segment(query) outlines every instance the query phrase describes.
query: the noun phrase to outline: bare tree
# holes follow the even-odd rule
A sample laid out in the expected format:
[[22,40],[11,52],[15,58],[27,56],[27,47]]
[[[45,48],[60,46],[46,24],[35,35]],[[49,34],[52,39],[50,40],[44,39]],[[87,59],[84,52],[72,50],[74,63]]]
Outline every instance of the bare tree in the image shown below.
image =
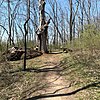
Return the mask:
[[47,22],[45,16],[45,0],[39,0],[39,21],[40,23],[38,37],[40,42],[39,43],[40,51],[44,51],[42,52],[47,53],[48,52],[47,43],[48,30],[48,26],[50,22],[50,18]]
[[28,28],[26,27],[30,18],[30,0],[28,0],[27,3],[27,9],[28,7],[27,12],[27,19],[24,24],[25,36],[24,46],[26,47],[24,47],[25,49],[24,61],[24,70],[26,70],[26,56],[27,50],[27,46],[26,41],[27,43],[26,38],[28,34]]
[[8,19],[9,31],[9,36],[10,46],[11,44],[11,37],[10,39],[11,35],[11,11],[10,4],[10,0],[6,1],[8,2]]
[[81,8],[81,27],[83,33],[83,27],[84,19],[83,21],[84,15],[84,0],[81,0],[80,4]]
[[69,0],[70,10],[70,26],[69,24],[70,28],[70,43],[73,39],[73,24],[74,26],[75,27],[74,23],[75,25],[75,19],[78,11],[79,3],[80,5],[80,0],[76,1],[77,3],[76,7],[76,11],[73,11],[73,0]]
[[69,0],[70,8],[70,41],[72,41],[72,25],[73,13],[73,9],[72,0]]
[[91,0],[88,0],[88,24],[90,24],[90,20],[91,14],[90,15],[91,9]]
[[[58,5],[56,0],[50,0],[48,1],[52,11],[51,12],[52,18],[54,23],[52,24],[55,24],[51,26],[53,26],[53,32],[54,30],[53,35],[54,39],[53,37],[53,43],[54,45],[58,45],[58,33],[56,27],[57,26],[58,28],[58,15],[57,17],[58,13]],[[55,27],[55,25],[56,25],[56,26]]]

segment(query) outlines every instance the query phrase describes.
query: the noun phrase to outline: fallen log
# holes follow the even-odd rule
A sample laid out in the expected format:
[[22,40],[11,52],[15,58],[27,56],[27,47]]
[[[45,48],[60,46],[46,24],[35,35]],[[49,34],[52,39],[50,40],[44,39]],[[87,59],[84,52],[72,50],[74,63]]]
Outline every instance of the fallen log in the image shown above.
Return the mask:
[[[6,59],[9,61],[14,61],[19,60],[24,58],[24,53],[25,53],[24,49],[16,47],[11,47],[13,48],[9,48],[8,51],[4,52],[3,55],[6,55]],[[38,56],[41,56],[43,53],[39,51],[31,49],[32,48],[27,48],[26,59],[30,59]]]
[[[31,49],[32,50],[27,50],[26,59],[29,59],[37,57],[42,55],[43,53],[40,51],[35,50]],[[24,59],[24,53],[21,58],[22,59]]]

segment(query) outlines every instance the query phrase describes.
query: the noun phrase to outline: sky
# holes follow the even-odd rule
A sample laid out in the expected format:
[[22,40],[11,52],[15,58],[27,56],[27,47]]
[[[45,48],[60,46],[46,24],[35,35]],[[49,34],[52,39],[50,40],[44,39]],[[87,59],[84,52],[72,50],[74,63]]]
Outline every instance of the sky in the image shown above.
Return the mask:
[[[2,22],[4,23],[5,25],[4,25],[7,28],[8,22],[7,22],[7,17],[9,16],[7,15],[7,3],[5,3],[3,4],[3,7],[0,6],[0,24],[2,24]],[[69,12],[69,3],[68,0],[57,0],[58,4],[61,6],[62,9],[63,9],[63,11],[68,13],[68,16],[70,12]],[[23,25],[23,23],[21,23],[23,19],[24,20],[26,17],[25,17],[25,14],[27,14],[25,10],[25,6],[24,5],[21,5],[22,6],[21,9],[19,10],[19,13],[22,13],[23,14],[23,17],[20,17],[20,21],[19,22],[20,25]],[[46,11],[50,13],[50,10],[51,10],[50,5],[48,4],[48,2],[46,2]],[[100,0],[98,0],[98,11],[100,13]],[[74,4],[74,8],[76,8],[76,5]],[[2,0],[0,0],[0,4],[1,4]],[[97,15],[95,14],[96,12],[94,12],[94,15]],[[76,0],[73,0],[75,2]],[[95,0],[92,0],[92,1],[95,1]],[[50,1],[53,1],[53,0]],[[94,6],[94,5],[91,5]],[[58,9],[59,12],[59,9]],[[1,22],[1,21],[3,21]],[[16,0],[17,1],[17,0]],[[47,0],[48,1],[48,0]],[[13,5],[14,5],[14,4]],[[3,9],[2,9],[3,8]],[[23,12],[23,13],[22,12]],[[91,12],[92,13],[92,12]],[[51,16],[52,16],[52,15]]]

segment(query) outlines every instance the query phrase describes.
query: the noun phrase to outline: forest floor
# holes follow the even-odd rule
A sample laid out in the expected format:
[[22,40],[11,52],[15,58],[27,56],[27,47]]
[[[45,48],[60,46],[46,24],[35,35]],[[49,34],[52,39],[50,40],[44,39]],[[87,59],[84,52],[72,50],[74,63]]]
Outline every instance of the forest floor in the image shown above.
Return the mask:
[[[5,67],[7,64],[8,68],[6,69],[2,69],[7,71],[4,72],[3,70],[0,77],[1,84],[0,82],[0,100],[99,100],[100,96],[100,58],[98,57],[91,59],[87,56],[89,55],[81,55],[80,57],[80,53],[76,54],[66,53],[55,53],[53,54],[45,54],[39,57],[35,57],[37,58],[27,60],[27,71],[25,71],[25,72],[21,70],[23,65],[23,61],[21,60],[22,61],[5,62]],[[4,67],[4,62],[3,65]],[[92,60],[92,64],[91,62]],[[8,70],[9,68],[9,72]],[[6,81],[5,79],[6,77]]]
[[[40,59],[43,61],[40,61],[44,64],[38,71],[46,74],[45,75],[43,78],[43,80],[44,82],[42,83],[46,83],[44,84],[48,86],[42,90],[38,91],[39,92],[39,96],[35,96],[27,100],[39,99],[42,100],[71,100],[69,99],[74,100],[74,96],[67,96],[66,94],[69,92],[73,91],[72,86],[71,88],[71,84],[74,84],[70,81],[65,79],[65,76],[61,75],[61,73],[60,73],[63,69],[60,65],[60,61],[64,59],[63,58],[65,54],[47,54],[43,55]],[[70,90],[69,88],[70,86]],[[34,96],[34,93],[33,94]]]

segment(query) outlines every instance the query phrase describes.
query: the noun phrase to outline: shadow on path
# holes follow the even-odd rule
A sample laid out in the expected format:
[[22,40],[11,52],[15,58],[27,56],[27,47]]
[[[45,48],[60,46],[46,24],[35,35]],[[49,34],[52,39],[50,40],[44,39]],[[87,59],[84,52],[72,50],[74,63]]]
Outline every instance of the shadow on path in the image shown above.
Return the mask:
[[43,68],[28,68],[24,71],[20,69],[21,70],[12,71],[9,73],[21,72],[21,71],[26,72],[34,72],[38,73],[43,72],[48,72],[52,71],[57,72],[64,70],[63,68],[60,68],[60,65],[55,65],[57,66]]
[[[50,95],[46,94],[40,95],[39,96],[35,96],[31,98],[25,99],[28,100],[34,100],[46,98],[56,97],[63,96],[68,96],[76,94],[76,93],[91,87],[96,87],[100,88],[100,86],[98,86],[100,83],[100,82],[93,82],[95,83],[91,83],[85,86],[71,92],[63,94],[48,94]],[[57,91],[57,90],[56,89],[56,91]]]
[[62,51],[60,52],[50,52],[47,54],[59,54],[64,53]]

